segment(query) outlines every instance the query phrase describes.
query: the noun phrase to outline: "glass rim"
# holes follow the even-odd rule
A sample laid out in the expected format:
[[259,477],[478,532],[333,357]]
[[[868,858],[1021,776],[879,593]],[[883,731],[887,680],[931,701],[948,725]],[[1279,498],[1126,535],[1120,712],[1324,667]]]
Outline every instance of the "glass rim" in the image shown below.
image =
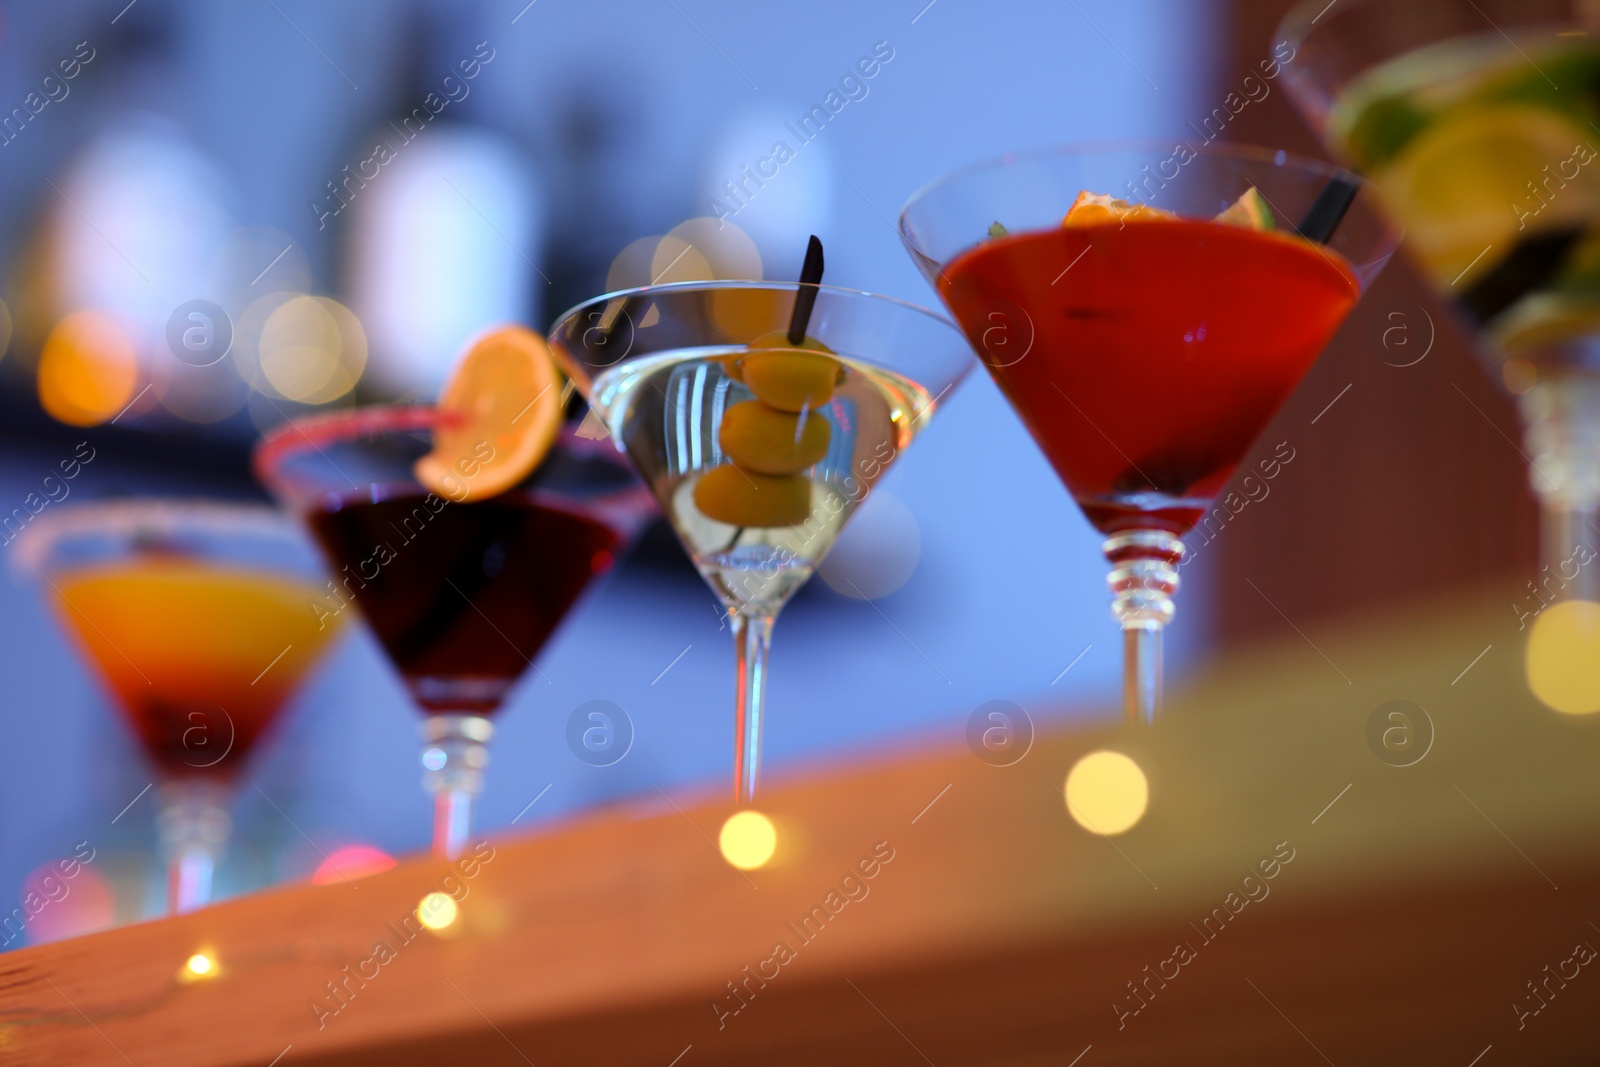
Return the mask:
[[1213,156],[1278,167],[1297,169],[1348,182],[1361,189],[1370,189],[1370,183],[1359,174],[1336,163],[1316,159],[1285,150],[1247,143],[1210,143],[1196,147],[1184,138],[1141,137],[1058,143],[1044,147],[1011,151],[983,158],[951,170],[922,185],[911,194],[898,214],[896,227],[905,243],[921,251],[908,233],[907,218],[913,208],[936,190],[974,174],[1020,163],[1075,156],[1108,155],[1120,152],[1169,152],[1180,146],[1188,148],[1197,155]]
[[41,515],[18,535],[13,567],[18,573],[37,574],[45,570],[45,560],[59,545],[81,535],[125,538],[148,532],[177,533],[194,530],[273,541],[305,547],[302,530],[279,509],[262,502],[199,497],[128,497],[81,502],[61,507]]
[[[756,290],[798,291],[803,282],[785,280],[732,279],[713,279],[672,282],[626,288],[590,297],[568,308],[552,320],[546,337],[553,336],[559,327],[585,309],[617,299],[628,299],[656,293],[749,289]],[[814,286],[821,293],[831,293],[889,304],[920,315],[953,331],[959,336],[963,336],[953,320],[933,310],[910,301],[880,293],[819,283]]]
[[[340,444],[370,433],[406,433],[429,430],[452,421],[452,416],[433,404],[368,404],[337,411],[311,413],[292,418],[263,435],[252,451],[252,471],[258,482],[282,501],[294,479],[281,475],[282,462],[313,450],[320,453],[323,446]],[[560,451],[584,458],[603,458],[623,470],[629,469],[605,442],[581,435],[582,419],[566,419],[559,428],[550,451]],[[629,504],[636,489],[648,494],[648,488],[633,483],[601,498]]]
[[441,422],[440,410],[432,404],[379,404],[357,406],[337,411],[314,412],[290,418],[263,435],[252,449],[252,471],[258,481],[270,486],[282,461],[309,448],[320,451],[322,445],[338,443],[365,432],[408,432],[431,429]]
[[[1315,23],[1335,5],[1324,0],[1300,0],[1292,6],[1279,23],[1277,29],[1294,48],[1297,55],[1300,48],[1317,28]],[[1374,0],[1346,0],[1338,14],[1370,5]]]

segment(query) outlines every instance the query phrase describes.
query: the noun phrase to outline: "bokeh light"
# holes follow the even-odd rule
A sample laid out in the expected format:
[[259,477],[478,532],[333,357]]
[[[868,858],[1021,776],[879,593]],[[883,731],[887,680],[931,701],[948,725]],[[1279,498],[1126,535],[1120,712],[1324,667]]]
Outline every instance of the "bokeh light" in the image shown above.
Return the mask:
[[153,352],[170,311],[185,300],[205,295],[207,267],[233,228],[229,204],[235,200],[231,179],[177,122],[142,109],[127,116],[126,122],[107,124],[88,140],[54,182],[61,196],[49,195],[50,214],[44,226],[52,252],[47,261],[53,306],[60,312],[89,308],[109,309],[123,322],[141,359]]
[[659,235],[639,238],[626,245],[614,258],[608,270],[605,286],[607,293],[649,284],[651,277],[651,266],[656,249],[662,239]]
[[[809,234],[829,235],[839,217],[834,194],[844,189],[831,145],[824,137],[806,144],[785,134],[786,125],[809,106],[800,100],[762,95],[765,99],[735,110],[725,109],[703,158],[696,198],[727,225],[737,223],[762,251],[767,273],[774,278],[796,278]],[[791,153],[786,162],[775,151],[774,136],[782,137]]]
[[134,399],[140,374],[134,347],[127,334],[111,315],[93,309],[70,313],[54,326],[45,341],[37,372],[38,395],[43,408],[57,420],[74,426],[93,426],[115,417]]
[[444,892],[433,892],[426,895],[419,904],[416,910],[417,917],[424,927],[435,932],[441,932],[453,926],[459,919],[459,907],[455,900]]
[[606,290],[613,291],[642,286],[677,282],[728,279],[759,280],[762,276],[762,258],[754,242],[738,227],[707,217],[687,219],[666,235],[647,236],[631,242],[613,260],[607,273]]
[[311,878],[312,884],[321,885],[352,880],[391,869],[396,866],[396,860],[386,852],[374,846],[363,844],[353,844],[338,848],[326,856],[316,869]]
[[213,977],[216,972],[215,962],[207,953],[197,952],[189,957],[185,964],[184,969],[188,976],[192,978],[202,978]]
[[[28,943],[42,944],[80,935],[109,927],[114,919],[114,895],[111,883],[97,870],[72,859],[44,863],[26,875],[22,883],[22,900],[26,901],[30,895],[51,902],[31,917],[25,929]],[[76,871],[70,878],[64,877],[63,868]]]
[[775,826],[767,816],[753,809],[735,813],[725,821],[719,836],[719,848],[726,862],[741,870],[754,870],[766,865],[776,852],[777,834]]
[[674,240],[685,242],[692,246],[709,272],[700,277],[708,279],[731,279],[760,280],[763,276],[762,258],[754,241],[738,226],[709,217],[697,217],[685,221],[672,229],[663,241]]
[[1545,705],[1559,712],[1576,715],[1600,712],[1600,603],[1583,600],[1570,600],[1554,604],[1542,611],[1535,620],[1528,636],[1525,653],[1526,676],[1530,690]]
[[1086,829],[1105,836],[1120,834],[1130,829],[1140,821],[1148,806],[1149,790],[1146,776],[1134,760],[1119,752],[1100,750],[1082,757],[1071,769],[1066,780],[1066,804],[1073,819]]
[[714,279],[714,271],[708,259],[689,242],[674,236],[664,236],[659,239],[651,259],[648,284],[663,284]]
[[[403,145],[395,159],[382,167],[381,177],[361,187],[337,217],[326,220],[330,234],[341,227],[346,236],[341,289],[368,330],[374,359],[371,372],[380,387],[391,394],[434,394],[443,384],[463,343],[487,324],[499,322],[541,322],[548,279],[539,274],[546,204],[538,174],[514,140],[479,123],[444,121],[413,141],[401,141],[387,123],[375,130],[376,138]],[[335,197],[318,192],[327,206],[338,207]]]
[[860,506],[819,568],[819,574],[831,589],[845,596],[857,599],[876,599],[897,591],[909,580],[915,571],[921,553],[921,535],[915,515],[901,501],[880,489],[874,489]]
[[234,346],[231,355],[238,375],[266,397],[313,405],[328,404],[350,394],[367,366],[368,346],[364,328],[354,314],[342,304],[329,298],[275,291],[260,297],[243,310],[234,326]]

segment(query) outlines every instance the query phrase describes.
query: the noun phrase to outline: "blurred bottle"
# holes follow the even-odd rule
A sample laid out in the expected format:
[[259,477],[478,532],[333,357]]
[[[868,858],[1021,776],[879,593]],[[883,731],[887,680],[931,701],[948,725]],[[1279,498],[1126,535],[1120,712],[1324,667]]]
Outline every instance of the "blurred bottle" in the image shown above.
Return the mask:
[[501,57],[489,41],[461,44],[458,18],[448,23],[425,9],[413,12],[405,70],[388,118],[348,149],[348,163],[328,182],[326,199],[312,207],[321,227],[344,226],[344,290],[369,339],[368,382],[386,396],[434,396],[463,344],[486,326],[511,321],[539,326],[545,280],[541,274],[543,193],[536,173],[515,141],[476,121],[478,81]]

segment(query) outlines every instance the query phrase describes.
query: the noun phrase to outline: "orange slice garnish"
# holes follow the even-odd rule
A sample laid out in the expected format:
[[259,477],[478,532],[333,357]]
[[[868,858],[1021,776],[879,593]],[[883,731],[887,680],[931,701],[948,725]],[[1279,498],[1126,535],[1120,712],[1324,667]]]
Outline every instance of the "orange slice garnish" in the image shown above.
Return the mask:
[[1131,204],[1123,200],[1106,195],[1086,191],[1081,191],[1062,220],[1062,226],[1067,227],[1096,224],[1113,221],[1134,222],[1169,220],[1178,218],[1174,213],[1142,204]]
[[553,445],[562,421],[562,378],[543,338],[522,326],[494,328],[471,343],[457,364],[439,401],[433,451],[417,460],[413,472],[423,486],[455,502],[487,498],[512,488],[533,471]]

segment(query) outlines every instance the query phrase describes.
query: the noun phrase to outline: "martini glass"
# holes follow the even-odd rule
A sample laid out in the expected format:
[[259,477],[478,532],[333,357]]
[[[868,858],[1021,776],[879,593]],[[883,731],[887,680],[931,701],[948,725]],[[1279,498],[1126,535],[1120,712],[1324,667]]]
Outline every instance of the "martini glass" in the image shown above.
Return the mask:
[[[904,242],[1083,511],[1106,539],[1113,615],[1125,633],[1125,713],[1136,723],[1154,719],[1162,685],[1161,632],[1172,618],[1185,532],[1204,522],[1246,453],[1392,252],[1392,241],[1368,204],[1371,195],[1358,178],[1332,167],[1261,149],[1163,143],[1070,147],[1001,157],[942,178],[914,195],[899,220]],[[1176,216],[1063,227],[1062,216],[1085,189]],[[1253,187],[1275,221],[1273,232],[1213,220]]]
[[188,912],[209,902],[215,868],[231,828],[228,806],[233,779],[338,629],[336,619],[321,625],[309,607],[320,595],[321,562],[300,531],[267,507],[192,501],[134,500],[53,508],[27,528],[19,544],[18,563],[41,580],[53,612],[110,694],[161,779],[158,830],[168,865],[168,911]]
[[735,796],[748,805],[756,790],[764,711],[766,666],[774,620],[789,598],[806,582],[861,502],[929,421],[938,403],[971,367],[972,354],[952,324],[921,308],[877,295],[826,286],[803,286],[817,295],[806,332],[808,345],[825,345],[827,374],[813,387],[789,378],[796,356],[784,341],[801,283],[721,281],[650,286],[600,296],[569,310],[550,330],[551,349],[652,491],[697,568],[727,609],[736,650]]
[[441,416],[431,407],[372,407],[293,420],[269,434],[256,449],[257,476],[301,516],[324,553],[334,576],[319,591],[316,612],[322,618],[340,617],[353,605],[364,617],[426,719],[422,723],[424,786],[434,797],[433,849],[439,857],[454,859],[468,843],[473,802],[483,787],[495,712],[593,579],[608,569],[642,526],[652,508],[650,499],[608,449],[567,433],[532,475],[520,485],[495,496],[459,501],[433,493],[416,481],[412,465],[431,450],[431,430]]
[[1600,494],[1600,160],[1600,36],[1600,11],[1591,4],[1552,0],[1420,0],[1402,5],[1347,0],[1324,13],[1317,2],[1292,12],[1280,31],[1297,53],[1286,69],[1291,98],[1333,151],[1370,177],[1385,207],[1406,227],[1405,245],[1424,273],[1474,332],[1483,364],[1519,400],[1531,486],[1542,505],[1542,554],[1561,595],[1600,600],[1600,568],[1590,566]]

